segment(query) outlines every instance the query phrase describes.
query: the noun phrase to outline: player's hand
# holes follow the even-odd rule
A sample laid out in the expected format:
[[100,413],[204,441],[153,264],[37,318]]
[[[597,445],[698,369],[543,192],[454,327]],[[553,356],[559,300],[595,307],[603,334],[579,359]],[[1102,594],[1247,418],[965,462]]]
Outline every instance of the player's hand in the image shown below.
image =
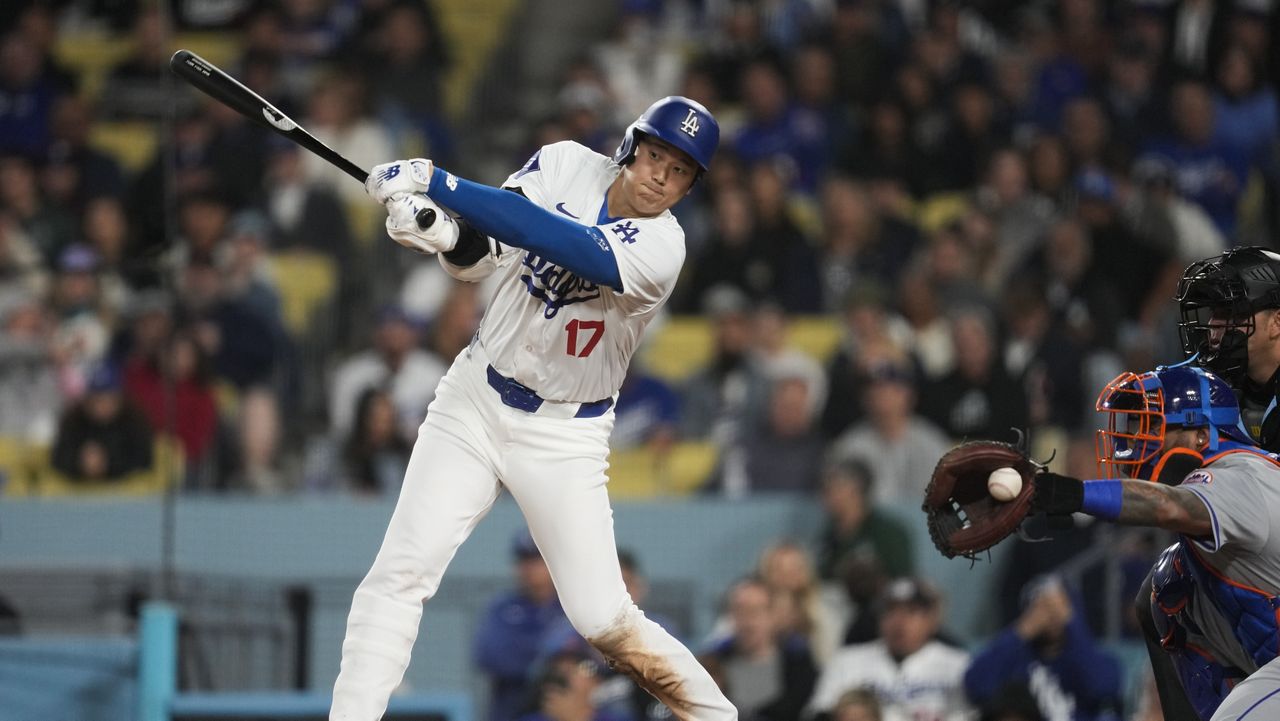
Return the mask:
[[366,191],[381,204],[386,204],[393,196],[403,193],[426,193],[434,170],[432,160],[420,158],[401,160],[375,166],[370,173],[365,182]]
[[[388,213],[386,224],[387,234],[399,244],[418,252],[430,254],[447,252],[455,247],[459,234],[457,223],[437,205],[425,195],[413,193],[400,193],[385,202]],[[422,227],[423,222],[429,222],[426,228]]]

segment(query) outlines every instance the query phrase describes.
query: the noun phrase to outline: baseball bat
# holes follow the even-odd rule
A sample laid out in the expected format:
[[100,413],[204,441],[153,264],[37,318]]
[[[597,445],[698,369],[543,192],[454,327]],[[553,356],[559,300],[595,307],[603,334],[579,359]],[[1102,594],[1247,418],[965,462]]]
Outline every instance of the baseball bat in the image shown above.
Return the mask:
[[[173,72],[194,87],[260,125],[276,132],[315,154],[362,183],[367,179],[368,172],[324,144],[266,100],[207,60],[186,49],[180,49],[172,56],[169,65]],[[420,229],[427,229],[435,221],[435,210],[424,207],[415,218]]]

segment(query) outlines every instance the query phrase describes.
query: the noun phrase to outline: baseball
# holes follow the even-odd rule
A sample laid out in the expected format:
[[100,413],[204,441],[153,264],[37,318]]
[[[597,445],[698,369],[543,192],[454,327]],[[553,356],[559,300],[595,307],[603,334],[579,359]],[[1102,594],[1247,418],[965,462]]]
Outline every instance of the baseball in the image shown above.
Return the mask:
[[1012,468],[1004,467],[994,471],[989,475],[987,486],[990,495],[1000,502],[1007,502],[1018,496],[1022,488],[1022,476]]

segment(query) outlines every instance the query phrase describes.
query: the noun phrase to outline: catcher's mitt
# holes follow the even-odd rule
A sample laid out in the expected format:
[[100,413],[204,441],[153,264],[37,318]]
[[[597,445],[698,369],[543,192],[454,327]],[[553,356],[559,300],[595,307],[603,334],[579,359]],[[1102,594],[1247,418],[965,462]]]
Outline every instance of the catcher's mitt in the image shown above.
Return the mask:
[[[991,547],[1016,530],[1030,510],[1035,488],[1034,476],[1042,469],[1019,447],[1003,442],[981,440],[963,443],[944,454],[935,467],[922,507],[927,514],[931,539],[940,552],[949,558],[959,556],[974,558],[976,554]],[[1022,477],[1022,489],[1016,497],[1006,502],[999,502],[989,494],[987,487],[989,475],[998,468],[1015,469]]]

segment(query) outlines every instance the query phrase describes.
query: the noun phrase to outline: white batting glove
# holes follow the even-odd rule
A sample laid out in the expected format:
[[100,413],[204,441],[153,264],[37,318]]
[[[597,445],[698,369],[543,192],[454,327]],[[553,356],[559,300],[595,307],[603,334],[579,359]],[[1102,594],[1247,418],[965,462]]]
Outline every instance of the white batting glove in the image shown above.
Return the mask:
[[[459,236],[459,228],[453,218],[425,195],[413,193],[401,193],[386,201],[388,216],[385,225],[389,236],[399,244],[412,250],[427,254],[448,252],[455,247]],[[425,229],[421,227],[420,222],[430,222]],[[433,216],[422,211],[433,211]]]
[[432,161],[420,157],[408,160],[400,160],[375,166],[365,181],[366,191],[382,205],[394,196],[401,193],[426,193],[434,170]]

